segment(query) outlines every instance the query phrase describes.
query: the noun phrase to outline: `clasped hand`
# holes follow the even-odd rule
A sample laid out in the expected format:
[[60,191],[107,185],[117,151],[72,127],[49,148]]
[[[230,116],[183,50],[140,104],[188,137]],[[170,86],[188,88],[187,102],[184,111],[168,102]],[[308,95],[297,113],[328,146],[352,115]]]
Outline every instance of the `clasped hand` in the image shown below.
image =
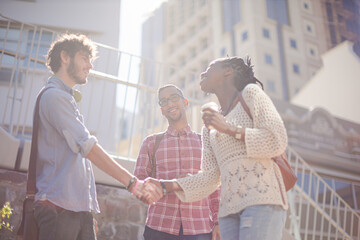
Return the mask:
[[[160,180],[149,177],[143,181],[139,182],[139,189],[138,189],[136,194],[137,198],[144,202],[144,203],[151,204],[158,201],[159,200],[164,196],[164,193]],[[166,189],[165,193],[166,192],[177,191],[181,190],[180,186],[177,184],[175,179],[171,180],[166,180],[167,183],[171,185],[166,187],[171,189]],[[180,176],[177,178],[182,178],[192,175],[189,173]]]
[[138,199],[147,204],[152,204],[156,202],[163,197],[163,194],[162,187],[159,180],[150,177],[144,180],[136,180],[139,181],[139,182],[134,194]]

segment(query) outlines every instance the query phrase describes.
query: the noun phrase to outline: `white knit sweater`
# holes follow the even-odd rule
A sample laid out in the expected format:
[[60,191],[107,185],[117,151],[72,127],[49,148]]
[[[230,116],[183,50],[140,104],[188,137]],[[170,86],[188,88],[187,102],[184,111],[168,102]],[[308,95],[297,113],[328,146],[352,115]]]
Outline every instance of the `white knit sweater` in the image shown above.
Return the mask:
[[245,128],[245,141],[238,140],[231,136],[203,127],[203,150],[201,171],[195,175],[177,180],[183,191],[175,192],[181,201],[189,202],[201,200],[216,190],[221,182],[221,196],[219,212],[219,217],[223,217],[240,211],[249,206],[255,205],[268,204],[281,205],[284,209],[288,208],[286,192],[280,171],[278,167],[271,158],[284,152],[287,145],[287,134],[282,120],[271,100],[258,85],[250,84],[245,87],[242,94],[249,108],[254,121],[250,119],[240,102],[235,107],[225,118],[228,123],[234,126],[240,125]]

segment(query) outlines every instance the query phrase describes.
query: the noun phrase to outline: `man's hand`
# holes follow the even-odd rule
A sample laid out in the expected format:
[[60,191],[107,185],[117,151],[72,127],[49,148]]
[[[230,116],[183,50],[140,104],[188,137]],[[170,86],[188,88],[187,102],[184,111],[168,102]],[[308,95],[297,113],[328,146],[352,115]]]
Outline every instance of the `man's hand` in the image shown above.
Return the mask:
[[[156,195],[154,196],[147,193],[145,187],[145,182],[141,180],[137,180],[137,182],[132,185],[129,190],[129,192],[130,192],[138,198],[138,199],[147,204],[152,204],[155,200],[157,196]],[[146,187],[152,191],[154,191],[153,188],[155,187],[151,186]]]
[[212,240],[221,240],[219,226],[220,225],[216,224],[213,229],[212,234]]
[[152,178],[151,179],[150,177],[145,179],[144,194],[145,192],[144,197],[146,201],[149,201],[156,202],[162,198],[163,196],[163,190],[159,180]]

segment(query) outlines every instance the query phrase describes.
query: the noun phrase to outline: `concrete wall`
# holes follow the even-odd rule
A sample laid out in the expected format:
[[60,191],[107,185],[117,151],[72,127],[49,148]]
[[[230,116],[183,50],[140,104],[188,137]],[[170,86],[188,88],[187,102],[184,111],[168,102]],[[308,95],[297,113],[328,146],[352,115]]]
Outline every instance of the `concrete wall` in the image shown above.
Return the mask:
[[353,43],[346,41],[322,55],[324,65],[317,73],[303,88],[292,100],[291,103],[308,108],[322,107],[334,115],[360,124],[360,112],[357,105],[360,101],[360,83],[359,79],[360,73],[360,57],[356,55],[353,49]]
[[[97,192],[101,213],[95,216],[99,227],[98,239],[105,240],[129,240],[142,239],[146,217],[147,206],[132,196],[124,189],[97,184]],[[25,196],[26,180],[26,175],[23,173],[0,169],[0,202],[1,208],[6,201],[9,201],[11,206],[14,210],[12,217],[10,219],[10,223],[14,228],[13,232],[3,229],[0,230],[0,239],[5,240],[16,240],[16,232],[20,224],[22,211],[22,202]]]

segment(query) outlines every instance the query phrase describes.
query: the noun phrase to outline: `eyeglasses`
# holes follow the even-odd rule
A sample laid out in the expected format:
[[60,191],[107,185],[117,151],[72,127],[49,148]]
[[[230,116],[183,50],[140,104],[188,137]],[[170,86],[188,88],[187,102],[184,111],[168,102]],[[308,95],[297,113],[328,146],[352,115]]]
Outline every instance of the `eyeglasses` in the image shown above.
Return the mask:
[[162,107],[164,107],[168,105],[170,99],[171,102],[176,102],[180,100],[180,98],[184,98],[181,95],[177,94],[171,94],[173,95],[169,95],[171,96],[167,98],[161,98],[163,99],[159,100],[159,105]]

